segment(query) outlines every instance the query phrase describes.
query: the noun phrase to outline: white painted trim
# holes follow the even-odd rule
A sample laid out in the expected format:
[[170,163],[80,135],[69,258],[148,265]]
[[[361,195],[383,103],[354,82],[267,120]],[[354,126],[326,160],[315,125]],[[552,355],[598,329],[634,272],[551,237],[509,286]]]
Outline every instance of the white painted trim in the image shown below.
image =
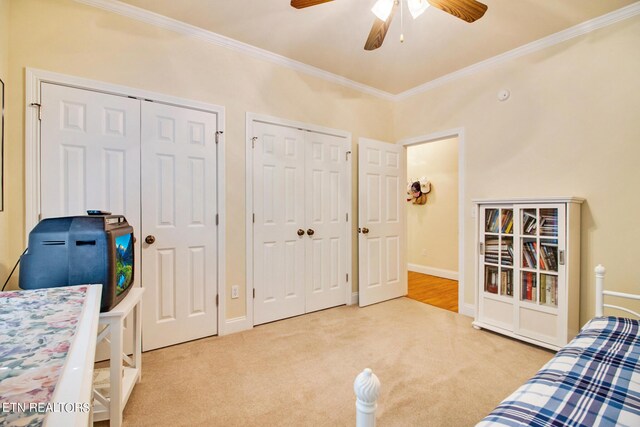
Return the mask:
[[570,197],[563,197],[559,196],[557,197],[531,198],[516,198],[494,199],[472,199],[471,201],[476,204],[521,204],[525,203],[529,204],[548,203],[575,203],[582,204],[585,200],[584,198],[576,197],[568,196]]
[[351,304],[349,305],[358,305],[359,299],[359,293],[357,292],[352,292],[351,295]]
[[414,145],[442,140],[452,138],[458,138],[458,241],[458,302],[459,312],[466,315],[467,309],[464,300],[464,291],[466,283],[464,246],[466,232],[465,221],[466,204],[465,203],[465,168],[465,131],[463,127],[434,132],[430,134],[404,139],[397,143],[406,147]]
[[226,327],[226,226],[226,181],[225,177],[226,173],[226,163],[225,112],[224,107],[220,107],[223,112],[216,114],[218,122],[216,127],[220,133],[217,147],[217,162],[216,166],[217,176],[217,203],[218,225],[217,229],[218,237],[217,241],[218,293],[218,335],[221,336],[227,334]]
[[395,95],[392,100],[397,101],[404,100],[414,95],[426,92],[451,82],[477,73],[486,70],[510,60],[530,54],[564,42],[571,39],[635,16],[640,14],[640,1],[601,16],[581,23],[569,28],[513,49],[430,81]]
[[561,346],[559,346],[538,340],[514,333],[514,332],[503,328],[476,320],[472,323],[473,327],[492,331],[520,341],[522,341],[542,347],[557,351],[561,349]]
[[252,329],[253,327],[252,323],[249,320],[247,316],[235,317],[237,318],[227,319],[225,322],[224,331],[224,335],[227,335]]
[[475,306],[472,304],[466,304],[466,302],[463,306],[459,306],[459,314],[461,314],[468,317],[475,318]]
[[354,234],[352,205],[353,207],[353,189],[352,185],[353,177],[353,143],[351,133],[348,134],[348,152],[346,168],[346,185],[347,183],[346,199],[345,203],[347,211],[348,219],[345,223],[347,240],[346,243],[346,262],[348,274],[348,278],[346,286],[346,305],[354,305],[352,295],[354,275],[354,266],[352,252],[353,246]]
[[225,228],[226,224],[225,197],[225,140],[224,136],[225,126],[225,107],[120,85],[31,68],[27,68],[25,78],[25,233],[25,245],[28,241],[28,236],[31,229],[39,222],[40,206],[40,122],[38,118],[37,109],[31,106],[32,103],[40,104],[41,99],[40,90],[42,83],[49,83],[121,96],[131,96],[141,99],[151,100],[174,106],[189,108],[216,114],[218,122],[218,130],[223,132],[219,141],[216,168],[218,173],[217,182],[218,205],[217,210],[219,218],[217,250],[218,254],[218,287],[217,291],[220,303],[217,308],[218,324],[218,335],[224,335],[226,280],[226,237]]
[[331,82],[364,93],[388,100],[392,100],[395,95],[301,62],[230,38],[165,16],[115,0],[76,0],[77,2],[115,13],[142,22],[202,40],[259,59],[263,60]]
[[291,69],[374,96],[391,101],[401,101],[417,94],[423,93],[451,82],[474,74],[510,60],[536,52],[574,38],[633,17],[640,14],[640,1],[632,4],[516,48],[440,77],[397,94],[393,94],[349,79],[344,77],[286,57],[177,20],[115,0],[75,0],[76,2],[95,7],[152,25],[189,36]]
[[245,316],[250,328],[253,328],[254,323],[253,296],[254,289],[253,266],[253,195],[253,155],[252,142],[254,114],[247,112],[245,126],[245,273],[246,277],[245,288],[246,299],[245,304]]
[[457,281],[459,275],[457,271],[443,269],[421,265],[408,263],[407,266],[408,270],[419,273],[443,278]]
[[[474,270],[473,275],[474,297],[474,302],[473,306],[474,312],[474,321],[478,317],[480,312],[479,279],[479,265],[480,261],[479,254],[479,245],[474,243]],[[479,204],[475,204],[472,208],[472,216],[474,220],[474,236],[479,236],[480,218],[480,212],[481,212]]]
[[40,122],[38,119],[38,109],[32,104],[40,104],[40,78],[31,70],[27,68],[25,75],[25,222],[24,247],[28,246],[28,237],[31,230],[37,225],[39,213],[41,212],[40,203],[40,146],[39,142],[40,136]]
[[253,158],[252,138],[254,122],[264,123],[295,128],[303,130],[345,138],[351,153],[346,166],[347,170],[347,201],[346,206],[349,219],[346,224],[347,232],[347,269],[349,276],[346,286],[347,290],[345,300],[346,305],[353,305],[352,292],[353,283],[352,236],[353,213],[352,208],[352,163],[353,156],[352,133],[347,131],[266,115],[247,112],[245,129],[246,135],[245,179],[246,183],[245,199],[246,213],[245,221],[246,273],[246,317],[249,324],[254,326],[253,311],[253,291],[254,287],[253,266]]
[[298,121],[290,120],[262,114],[251,113],[247,113],[247,119],[258,122],[283,126],[319,133],[329,135],[340,137],[348,139],[351,138],[351,133],[347,131],[316,125]]

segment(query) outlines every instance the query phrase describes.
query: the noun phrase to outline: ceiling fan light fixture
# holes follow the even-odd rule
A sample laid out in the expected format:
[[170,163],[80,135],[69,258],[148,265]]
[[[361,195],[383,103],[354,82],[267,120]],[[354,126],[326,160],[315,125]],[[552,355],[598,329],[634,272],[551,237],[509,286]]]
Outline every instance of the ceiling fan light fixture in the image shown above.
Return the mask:
[[427,0],[408,0],[407,2],[408,8],[414,20],[421,15],[430,5]]
[[371,10],[377,18],[383,21],[386,21],[390,14],[394,4],[394,0],[377,0]]

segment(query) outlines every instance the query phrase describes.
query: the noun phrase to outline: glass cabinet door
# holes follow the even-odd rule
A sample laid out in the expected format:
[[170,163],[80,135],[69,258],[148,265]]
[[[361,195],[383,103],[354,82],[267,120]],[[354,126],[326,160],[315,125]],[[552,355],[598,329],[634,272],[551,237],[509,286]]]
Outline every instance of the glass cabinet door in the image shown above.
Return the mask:
[[514,228],[514,212],[513,208],[491,207],[484,207],[483,212],[483,246],[481,252],[481,261],[483,265],[484,284],[483,289],[485,293],[507,297],[513,297],[514,240],[513,236]]
[[559,208],[555,207],[520,208],[520,237],[519,241],[520,259],[520,300],[551,307],[558,307],[558,290],[559,242],[558,230]]

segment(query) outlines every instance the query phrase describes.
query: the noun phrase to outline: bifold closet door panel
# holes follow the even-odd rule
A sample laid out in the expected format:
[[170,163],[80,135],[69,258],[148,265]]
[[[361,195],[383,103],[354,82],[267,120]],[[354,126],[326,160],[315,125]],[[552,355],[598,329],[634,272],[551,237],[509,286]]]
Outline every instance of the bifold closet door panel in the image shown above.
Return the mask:
[[305,137],[306,151],[305,174],[305,225],[314,233],[306,238],[305,278],[306,288],[306,313],[340,305],[345,303],[347,278],[346,253],[347,244],[346,239],[347,188],[346,157],[347,146],[345,138],[306,131]]
[[[136,254],[140,253],[140,136],[140,101],[130,98],[52,84],[42,83],[41,90],[42,118],[41,123],[41,212],[43,218],[66,216],[86,215],[88,210],[102,210],[125,216],[134,229],[134,234],[138,239],[135,245]],[[136,263],[134,275],[136,283],[139,283],[139,263]]]
[[143,217],[142,282],[145,288],[143,318],[143,345],[144,351],[217,334],[217,317],[216,296],[217,292],[216,159],[216,136],[218,119],[217,114],[146,101],[142,105],[141,149],[142,153],[142,213]]
[[304,216],[305,200],[304,173],[305,153],[304,132],[297,129],[258,122],[253,122],[253,135],[256,139],[253,151],[253,201],[255,217],[253,227],[253,260],[255,297],[254,302],[254,324],[260,324],[305,313],[305,293],[304,280],[306,235]]

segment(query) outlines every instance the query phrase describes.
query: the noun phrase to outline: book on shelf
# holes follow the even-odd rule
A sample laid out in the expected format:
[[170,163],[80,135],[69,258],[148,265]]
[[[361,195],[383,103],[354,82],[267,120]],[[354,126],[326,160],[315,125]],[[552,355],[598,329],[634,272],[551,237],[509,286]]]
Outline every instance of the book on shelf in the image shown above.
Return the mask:
[[557,278],[558,277],[544,274],[540,274],[540,303],[550,305],[557,306]]
[[530,213],[526,211],[523,211],[523,231],[528,234],[535,234],[537,229],[537,217],[533,214]]
[[557,244],[553,243],[549,243],[541,242],[540,260],[541,268],[551,271],[557,271],[558,266],[556,258]]
[[522,247],[524,267],[527,268],[536,268],[536,242],[530,241],[524,241]]
[[492,232],[496,233],[500,230],[498,228],[499,210],[497,209],[489,209],[491,210],[486,210],[486,219],[485,230],[488,232]]
[[542,209],[540,212],[541,220],[540,227],[540,231],[542,235],[546,235],[557,236],[558,230],[558,223],[557,210],[553,209]]
[[513,296],[513,287],[511,270],[502,270],[501,273],[501,281],[500,283],[501,295]]
[[513,227],[513,210],[503,210],[503,212],[501,224],[501,232],[503,233],[510,234]]
[[553,304],[552,291],[553,285],[551,284],[555,281],[554,277],[547,276],[547,279],[552,279],[550,280],[545,280],[546,285],[545,288],[545,300],[548,304],[549,303]]
[[504,245],[501,253],[502,261],[502,265],[512,266],[513,264],[513,246],[511,245]]

